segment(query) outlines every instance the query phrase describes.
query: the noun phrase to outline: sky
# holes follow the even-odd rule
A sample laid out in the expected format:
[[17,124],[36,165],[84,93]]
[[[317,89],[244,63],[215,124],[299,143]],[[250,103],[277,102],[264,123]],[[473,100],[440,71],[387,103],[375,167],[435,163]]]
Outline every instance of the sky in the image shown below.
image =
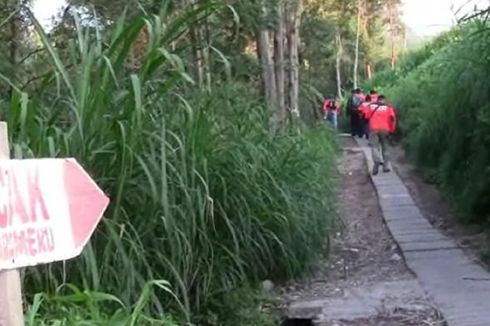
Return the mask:
[[480,8],[484,8],[490,5],[490,0],[403,0],[403,6],[404,20],[408,27],[418,36],[433,36],[450,28],[455,23],[456,18],[473,11],[476,4]]
[[65,0],[34,0],[33,5],[33,11],[39,21],[45,28],[50,26],[51,18],[57,14],[61,7],[65,4]]
[[[455,13],[458,9],[462,8],[459,15],[467,13],[473,9],[476,4],[481,7],[490,5],[490,0],[403,0],[404,21],[413,32],[418,36],[433,36],[441,32],[450,28],[455,22]],[[49,27],[51,18],[64,4],[66,0],[34,0],[34,12],[43,26]]]

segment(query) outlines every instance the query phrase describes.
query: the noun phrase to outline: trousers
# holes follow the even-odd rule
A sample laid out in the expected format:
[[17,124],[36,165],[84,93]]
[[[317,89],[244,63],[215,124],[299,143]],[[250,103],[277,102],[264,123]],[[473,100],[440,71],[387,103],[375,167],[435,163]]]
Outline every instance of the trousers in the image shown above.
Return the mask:
[[383,161],[384,166],[388,167],[389,161],[389,152],[388,148],[389,138],[389,132],[371,131],[369,134],[369,144],[371,148],[373,163],[380,165]]
[[333,110],[329,110],[327,114],[326,115],[326,120],[330,122],[332,126],[335,130],[338,130],[338,119],[337,112]]

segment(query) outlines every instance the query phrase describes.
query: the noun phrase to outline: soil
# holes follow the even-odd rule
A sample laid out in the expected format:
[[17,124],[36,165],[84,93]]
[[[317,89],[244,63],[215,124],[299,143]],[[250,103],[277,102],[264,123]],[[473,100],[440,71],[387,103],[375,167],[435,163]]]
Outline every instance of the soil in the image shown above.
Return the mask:
[[489,270],[489,266],[480,259],[485,252],[488,242],[486,234],[480,225],[464,225],[458,222],[457,216],[451,208],[451,202],[435,184],[431,184],[424,176],[422,172],[413,166],[406,157],[404,150],[401,146],[391,147],[392,165],[406,186],[415,202],[423,214],[429,221],[432,225],[448,236],[454,239],[465,252],[469,256]]
[[[320,262],[316,271],[313,276],[306,279],[291,282],[282,289],[281,296],[285,304],[300,301],[342,297],[347,289],[357,288],[385,282],[413,280],[414,276],[405,264],[401,254],[388,229],[384,222],[374,187],[368,174],[364,157],[351,138],[343,138],[343,154],[338,163],[339,186],[338,205],[341,222],[332,242],[328,258]],[[443,319],[432,303],[427,298],[411,298],[417,301],[417,310],[380,311],[378,316],[368,316],[364,319],[360,319],[345,321],[337,321],[330,325],[346,326],[397,325],[413,326],[418,325],[443,325]]]

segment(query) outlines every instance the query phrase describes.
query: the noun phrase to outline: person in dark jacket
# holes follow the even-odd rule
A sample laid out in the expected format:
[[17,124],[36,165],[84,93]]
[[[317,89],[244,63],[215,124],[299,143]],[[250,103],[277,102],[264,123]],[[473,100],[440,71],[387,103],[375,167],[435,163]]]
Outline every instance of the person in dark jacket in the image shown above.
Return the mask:
[[351,133],[353,137],[357,136],[361,138],[363,134],[362,131],[361,117],[359,113],[359,108],[365,100],[365,96],[359,88],[353,90],[348,102],[347,109],[348,114],[350,115]]

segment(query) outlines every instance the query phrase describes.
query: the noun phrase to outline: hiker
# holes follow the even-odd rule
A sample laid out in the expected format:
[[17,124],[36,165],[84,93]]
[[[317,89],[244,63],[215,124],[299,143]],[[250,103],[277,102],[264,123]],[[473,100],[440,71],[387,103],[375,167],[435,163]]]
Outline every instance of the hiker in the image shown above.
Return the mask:
[[376,90],[372,89],[370,92],[369,96],[371,97],[371,101],[373,102],[377,102],[378,100],[379,95],[378,94]]
[[[366,107],[363,107],[363,115],[369,122],[369,141],[372,151],[372,156],[374,164],[372,172],[373,176],[378,174],[380,165],[383,165],[383,172],[387,173],[390,172],[389,162],[388,143],[390,134],[394,133],[396,129],[396,115],[395,110],[391,105],[387,104],[383,95],[380,95],[377,101]],[[381,162],[381,155],[383,160]]]
[[340,102],[335,100],[333,96],[329,96],[324,103],[323,107],[324,119],[330,122],[335,130],[338,130],[338,117],[340,114]]
[[369,110],[369,106],[373,103],[371,95],[367,95],[364,102],[360,105],[359,109],[360,121],[360,126],[361,138],[366,136],[366,139],[369,139],[369,120],[367,119],[365,114],[366,110]]
[[365,97],[361,90],[358,88],[353,90],[350,98],[349,98],[347,111],[350,116],[351,130],[351,136],[358,136],[362,139],[361,124],[361,118],[359,114],[359,108],[362,103],[365,99]]

